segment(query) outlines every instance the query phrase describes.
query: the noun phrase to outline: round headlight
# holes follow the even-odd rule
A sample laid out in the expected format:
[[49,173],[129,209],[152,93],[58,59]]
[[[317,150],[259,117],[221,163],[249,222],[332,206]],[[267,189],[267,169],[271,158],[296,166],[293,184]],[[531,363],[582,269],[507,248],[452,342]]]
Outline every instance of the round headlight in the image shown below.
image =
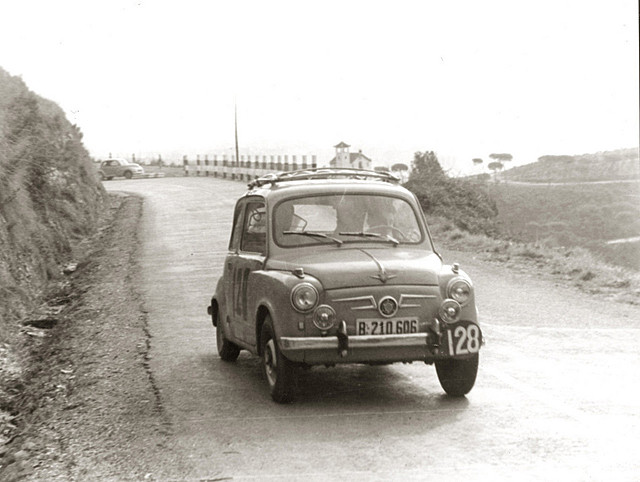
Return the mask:
[[458,278],[453,280],[448,284],[447,295],[448,297],[456,301],[463,306],[469,301],[471,294],[471,286],[467,281],[463,279]]
[[323,331],[329,330],[335,323],[336,318],[336,314],[332,307],[327,305],[321,305],[314,311],[313,321],[314,325],[319,329]]
[[447,299],[442,302],[439,312],[439,315],[442,321],[449,323],[453,323],[458,321],[460,316],[461,308],[460,304],[456,301],[452,299]]
[[301,312],[305,312],[309,311],[315,307],[318,301],[318,292],[310,283],[302,283],[294,287],[291,293],[291,301],[294,308]]

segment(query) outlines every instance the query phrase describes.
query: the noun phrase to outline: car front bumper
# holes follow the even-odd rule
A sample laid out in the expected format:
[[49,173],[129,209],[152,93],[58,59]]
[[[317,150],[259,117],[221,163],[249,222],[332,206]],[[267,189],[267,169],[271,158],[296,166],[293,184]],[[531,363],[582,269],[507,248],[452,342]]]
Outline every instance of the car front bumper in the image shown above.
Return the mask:
[[[349,347],[354,349],[375,347],[379,348],[406,347],[417,346],[422,347],[426,347],[427,343],[427,333],[420,333],[416,334],[389,335],[361,336],[352,336],[348,338],[349,342]],[[339,341],[338,337],[329,336],[325,337],[306,337],[302,338],[286,337],[280,338],[282,352],[304,350],[337,350],[339,347]]]
[[432,331],[408,334],[370,335],[348,335],[346,329],[339,330],[338,334],[320,337],[279,337],[279,343],[280,349],[287,358],[293,361],[311,365],[343,363],[390,363],[397,362],[422,361],[431,362],[439,359],[452,358],[466,358],[476,353],[484,342],[479,326],[472,322],[463,322],[467,325],[471,324],[477,327],[478,338],[473,351],[465,350],[459,352],[456,348],[459,344],[452,343],[447,331],[453,328],[446,327],[439,333]]

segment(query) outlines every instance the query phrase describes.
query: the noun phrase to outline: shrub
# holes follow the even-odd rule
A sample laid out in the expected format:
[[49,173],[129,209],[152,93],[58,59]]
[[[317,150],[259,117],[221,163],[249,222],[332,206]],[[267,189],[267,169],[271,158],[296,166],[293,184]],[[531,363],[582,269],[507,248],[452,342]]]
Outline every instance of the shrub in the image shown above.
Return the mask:
[[466,180],[448,177],[440,165],[434,152],[417,152],[414,157],[412,172],[405,186],[415,194],[426,214],[447,217],[457,228],[473,233],[482,233],[495,236],[498,232],[496,220],[498,212],[495,204],[483,186]]

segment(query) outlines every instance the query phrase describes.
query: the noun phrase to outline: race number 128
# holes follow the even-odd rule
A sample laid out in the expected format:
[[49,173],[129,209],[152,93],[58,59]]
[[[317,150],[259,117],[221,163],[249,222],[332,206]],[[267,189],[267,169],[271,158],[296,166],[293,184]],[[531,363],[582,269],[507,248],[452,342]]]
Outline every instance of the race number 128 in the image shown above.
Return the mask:
[[451,355],[461,355],[477,353],[479,350],[481,342],[480,334],[480,330],[478,326],[474,324],[470,324],[466,326],[458,326],[453,330],[447,330],[448,343],[450,348]]

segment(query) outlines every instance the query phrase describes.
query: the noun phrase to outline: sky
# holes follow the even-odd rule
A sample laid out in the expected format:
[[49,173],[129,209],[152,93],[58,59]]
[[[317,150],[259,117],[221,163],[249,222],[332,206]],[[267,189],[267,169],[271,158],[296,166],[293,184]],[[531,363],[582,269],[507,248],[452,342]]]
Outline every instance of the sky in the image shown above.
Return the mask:
[[473,169],[472,158],[481,157],[487,165],[491,152],[512,153],[514,165],[528,163],[546,154],[578,154],[639,146],[638,6],[636,0],[440,1],[254,1],[34,0],[0,1],[0,67],[23,80],[32,91],[57,103],[83,132],[85,145],[93,156],[174,157],[231,153],[234,143],[234,104],[237,108],[240,154],[317,155],[319,165],[334,157],[334,145],[343,140],[381,165],[412,161],[414,151],[435,150],[444,168],[455,174]]

